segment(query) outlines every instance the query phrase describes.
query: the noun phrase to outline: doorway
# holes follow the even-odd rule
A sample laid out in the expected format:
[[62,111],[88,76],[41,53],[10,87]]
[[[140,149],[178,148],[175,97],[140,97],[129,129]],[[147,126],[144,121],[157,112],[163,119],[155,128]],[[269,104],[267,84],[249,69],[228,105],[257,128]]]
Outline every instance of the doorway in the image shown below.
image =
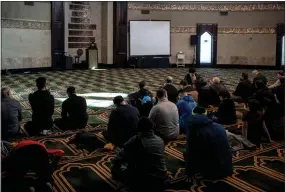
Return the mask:
[[197,34],[197,42],[196,61],[196,66],[199,67],[213,67],[216,65],[217,57],[217,24],[197,24],[196,30]]

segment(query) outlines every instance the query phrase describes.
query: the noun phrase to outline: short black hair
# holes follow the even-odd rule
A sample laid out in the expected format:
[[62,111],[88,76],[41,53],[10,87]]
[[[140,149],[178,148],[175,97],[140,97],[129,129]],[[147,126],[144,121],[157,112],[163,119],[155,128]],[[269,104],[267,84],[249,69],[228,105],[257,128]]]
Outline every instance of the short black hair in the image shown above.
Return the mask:
[[148,132],[149,130],[153,130],[154,126],[154,125],[152,121],[152,120],[146,117],[142,117],[138,122],[138,132]]
[[284,72],[278,72],[277,74],[281,75],[279,76],[284,76]]
[[46,78],[44,77],[38,77],[36,80],[36,85],[38,89],[43,89],[46,85]]
[[157,98],[160,98],[158,99],[165,97],[167,93],[165,89],[161,88],[157,90],[156,94]]
[[185,86],[189,83],[185,80],[181,80],[180,82],[180,86],[181,85]]
[[139,82],[139,86],[140,88],[144,88],[146,86],[146,82],[144,80]]
[[117,96],[113,99],[113,103],[116,105],[117,105],[121,104],[124,100],[124,98],[120,95],[118,96]]
[[75,87],[71,86],[67,88],[67,93],[72,94],[76,93],[75,92]]
[[242,75],[242,76],[244,79],[248,79],[248,74],[243,72]]
[[262,89],[266,87],[265,83],[263,81],[259,80],[258,79],[255,83],[256,88],[258,89]]
[[206,111],[204,107],[200,106],[196,106],[193,110],[193,113],[200,114],[204,114]]
[[190,68],[189,71],[189,73],[196,73],[196,70],[194,68]]

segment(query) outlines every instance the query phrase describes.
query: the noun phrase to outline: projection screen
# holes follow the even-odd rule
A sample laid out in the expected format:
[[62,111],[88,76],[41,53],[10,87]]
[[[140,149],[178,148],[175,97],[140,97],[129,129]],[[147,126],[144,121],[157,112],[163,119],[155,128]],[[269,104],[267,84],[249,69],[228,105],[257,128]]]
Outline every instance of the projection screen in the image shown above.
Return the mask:
[[170,56],[170,21],[130,21],[130,40],[129,38],[130,44],[129,43],[130,52],[130,56]]

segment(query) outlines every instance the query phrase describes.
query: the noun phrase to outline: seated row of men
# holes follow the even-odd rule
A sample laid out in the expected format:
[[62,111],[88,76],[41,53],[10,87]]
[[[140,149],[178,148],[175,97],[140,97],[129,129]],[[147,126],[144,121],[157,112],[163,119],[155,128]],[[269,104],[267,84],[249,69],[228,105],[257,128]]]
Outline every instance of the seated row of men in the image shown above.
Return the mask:
[[[187,137],[185,157],[186,167],[186,175],[191,176],[198,172],[207,178],[216,179],[231,175],[232,169],[231,151],[228,143],[226,131],[222,125],[214,122],[223,123],[228,120],[228,116],[235,116],[229,123],[236,121],[234,104],[220,82],[218,78],[214,78],[210,85],[211,91],[215,90],[223,99],[219,101],[218,113],[210,114],[200,105],[201,90],[206,85],[202,86],[199,82],[200,76],[191,74],[192,84],[183,82],[184,87],[180,92],[181,99],[176,103],[178,94],[173,94],[172,78],[168,78],[165,86],[156,92],[157,104],[153,107],[152,95],[145,87],[145,83],[140,83],[140,91],[133,95],[135,99],[134,107],[130,105],[120,96],[114,98],[115,109],[111,111],[107,129],[103,134],[107,140],[122,148],[113,163],[112,173],[115,178],[119,179],[130,187],[136,189],[145,190],[145,183],[151,183],[154,191],[159,191],[164,188],[167,177],[164,156],[164,144],[177,138],[180,132],[185,132]],[[247,99],[250,111],[244,117],[243,135],[256,144],[260,144],[264,135],[272,142],[271,134],[266,125],[264,120],[271,121],[277,117],[272,115],[275,111],[277,104],[283,102],[277,93],[282,87],[284,95],[284,78],[279,78],[280,85],[275,88],[277,101],[274,96],[274,91],[267,88],[263,81],[257,80],[254,84],[256,88],[255,93]],[[43,124],[49,121],[52,126],[52,116],[54,108],[54,98],[45,88],[46,80],[38,77],[37,82],[38,91],[30,95],[29,99],[33,112],[32,125],[26,126],[27,130],[48,129]],[[70,128],[82,128],[87,124],[86,102],[84,98],[76,96],[74,88],[70,87],[67,91],[69,98],[62,104],[62,119],[57,123]],[[11,93],[8,88],[3,88],[2,93],[2,124],[4,116],[4,128],[19,128],[19,122],[22,118],[19,104],[9,97]],[[9,129],[4,129],[6,138],[10,134]],[[40,111],[38,105],[43,106],[42,115],[39,115]],[[17,113],[17,124],[13,117]],[[53,107],[48,107],[47,103],[51,103]],[[11,109],[19,111],[14,113]],[[139,175],[140,179],[134,179]],[[171,101],[168,100],[170,94]],[[79,110],[80,114],[76,114]]]
[[[47,90],[46,85],[46,78],[42,77],[36,78],[37,91],[29,95],[29,102],[31,106],[32,110],[32,121],[27,122],[25,125],[25,129],[31,137],[32,136],[42,134],[46,134],[52,127],[54,123],[60,128],[64,130],[69,129],[77,129],[84,128],[87,124],[88,119],[87,108],[87,104],[85,98],[76,95],[75,88],[70,86],[67,90],[68,99],[65,100],[62,105],[61,119],[57,119],[53,123],[53,116],[55,104],[54,100],[54,96]],[[12,139],[19,134],[20,130],[20,124],[22,120],[22,111],[19,102],[11,97],[11,91],[9,87],[5,87],[1,89],[1,93],[2,99],[1,98],[2,123],[1,121],[2,129],[2,140],[8,140]]]

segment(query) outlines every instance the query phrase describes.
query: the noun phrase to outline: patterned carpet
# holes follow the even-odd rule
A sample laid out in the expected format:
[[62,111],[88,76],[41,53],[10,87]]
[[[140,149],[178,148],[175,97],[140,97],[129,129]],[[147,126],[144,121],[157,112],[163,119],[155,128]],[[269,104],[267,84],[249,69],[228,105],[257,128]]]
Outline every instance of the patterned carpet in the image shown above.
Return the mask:
[[[112,99],[115,95],[122,94],[127,94],[137,90],[138,82],[142,80],[146,80],[149,88],[153,93],[164,83],[164,79],[169,75],[173,76],[174,84],[178,86],[179,82],[187,72],[187,69],[111,69],[102,71],[77,71],[49,72],[38,74],[23,74],[6,76],[2,76],[2,86],[8,86],[12,88],[13,97],[20,102],[23,110],[24,122],[28,121],[31,117],[31,110],[27,99],[29,94],[35,90],[35,79],[40,76],[45,76],[48,80],[48,88],[56,99],[56,105],[54,118],[60,117],[61,105],[63,99],[67,97],[66,92],[66,88],[71,85],[75,87],[78,94],[82,94],[87,98],[89,118],[87,130],[96,134],[101,140],[103,146],[106,142],[100,132],[105,129],[112,103]],[[263,144],[260,149],[251,151],[247,150],[243,150],[233,153],[234,171],[233,176],[217,181],[206,180],[197,175],[190,181],[186,183],[184,172],[185,163],[182,155],[185,148],[185,137],[181,135],[181,138],[168,144],[165,149],[165,154],[169,176],[173,180],[167,191],[172,192],[201,191],[214,191],[218,192],[223,191],[227,192],[236,191],[261,192],[262,191],[283,191],[285,179],[284,174],[284,143]],[[55,192],[89,192],[93,191],[112,192],[120,188],[120,184],[112,179],[110,172],[111,161],[114,156],[115,152],[104,152],[103,149],[95,149],[89,148],[79,149],[73,144],[67,143],[73,138],[77,131],[61,131],[55,126],[51,135],[42,137],[32,138],[44,142],[48,148],[59,148],[65,150],[65,155],[53,175]],[[233,91],[238,82],[242,72],[252,73],[250,70],[226,69],[198,69],[198,73],[208,79],[217,76],[221,77],[229,91]],[[274,81],[276,71],[263,71],[271,83]],[[240,120],[245,109],[243,105],[237,108],[237,114]],[[240,121],[236,124],[225,128],[239,127]]]

